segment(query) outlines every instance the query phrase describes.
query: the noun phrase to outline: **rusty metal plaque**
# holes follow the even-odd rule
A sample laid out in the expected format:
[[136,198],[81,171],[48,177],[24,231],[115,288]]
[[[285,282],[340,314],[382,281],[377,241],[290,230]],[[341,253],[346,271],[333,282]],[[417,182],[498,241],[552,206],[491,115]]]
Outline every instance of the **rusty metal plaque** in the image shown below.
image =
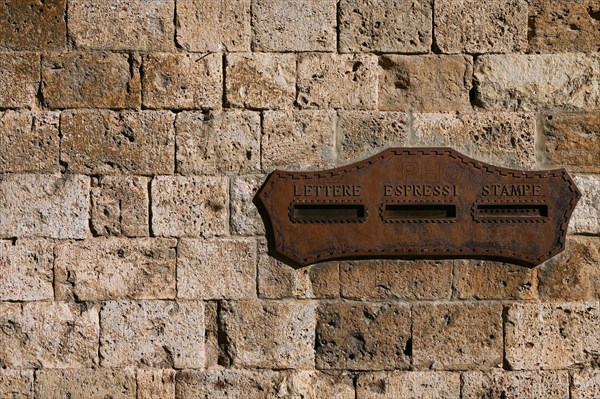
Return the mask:
[[581,195],[565,169],[541,171],[523,171],[497,167],[472,159],[449,148],[392,148],[363,161],[336,169],[313,172],[294,172],[276,171],[271,173],[255,197],[266,227],[271,255],[291,265],[300,266],[337,259],[392,258],[413,259],[472,258],[505,261],[532,267],[563,251],[569,219]]

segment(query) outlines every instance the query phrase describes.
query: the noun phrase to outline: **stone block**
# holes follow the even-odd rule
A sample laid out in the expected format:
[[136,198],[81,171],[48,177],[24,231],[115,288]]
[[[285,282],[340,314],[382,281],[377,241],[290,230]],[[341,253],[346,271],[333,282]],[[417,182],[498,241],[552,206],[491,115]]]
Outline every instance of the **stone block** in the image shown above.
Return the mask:
[[33,399],[33,388],[34,374],[33,370],[10,370],[4,369],[0,371],[0,397],[10,399]]
[[69,0],[68,11],[68,32],[76,47],[96,49],[119,50],[162,51],[174,49],[174,0],[157,0],[153,1],[137,0]]
[[361,261],[340,262],[340,275],[341,295],[345,298],[360,300],[378,299],[385,300],[423,300],[450,299],[452,294],[452,261],[444,261],[417,260],[411,261],[382,260]]
[[377,57],[373,55],[359,54],[342,54],[310,53],[298,55],[298,93],[297,104],[303,108],[377,109],[377,71]]
[[42,57],[42,76],[43,80],[41,88],[44,104],[51,108],[107,108],[118,109],[139,107],[141,100],[141,88],[139,68],[140,58],[136,56],[122,53],[98,53],[67,52],[63,53],[51,53]]
[[149,210],[148,179],[140,176],[102,176],[92,179],[91,198],[91,215],[90,226],[94,235],[107,236],[125,236],[132,237],[149,235]]
[[510,55],[486,55],[478,57],[475,66],[474,78],[476,82],[474,96],[475,104],[485,109],[507,111],[533,111],[541,109],[562,110],[594,110],[600,108],[600,87],[597,82],[597,78],[600,74],[600,54],[562,54],[528,55],[512,54]]
[[334,115],[333,111],[317,110],[305,110],[303,111],[265,111],[263,118],[262,147],[262,167],[268,172],[276,168],[280,168],[288,170],[294,170],[319,169],[334,166]]
[[120,370],[100,368],[96,369],[58,370],[43,369],[36,372],[35,393],[37,398],[51,399],[74,398],[99,399],[111,398],[112,399],[136,399],[136,379],[135,370],[127,369]]
[[153,179],[151,186],[152,210],[152,231],[156,236],[179,237],[208,237],[225,234],[228,230],[228,184],[225,178],[201,176],[190,177],[176,176],[170,177],[158,176]]
[[443,371],[434,372],[416,372],[381,372],[360,374],[357,381],[357,399],[364,399],[407,398],[429,398],[433,399],[456,398],[460,397],[461,388],[460,373],[442,372]]
[[570,398],[575,399],[590,399],[600,397],[600,372],[596,369],[581,370],[573,374],[573,379]]
[[13,303],[5,302],[0,305],[0,369],[11,368],[23,369],[30,368],[88,368],[98,364],[98,339],[99,329],[98,308],[82,303],[78,304],[61,302],[35,302]]
[[40,1],[36,0],[13,0],[4,2],[0,6],[0,48],[5,48],[13,50],[42,50],[47,51],[56,50],[66,47],[66,6],[67,0]]
[[176,371],[171,369],[139,369],[137,372],[137,399],[175,399],[175,381]]
[[264,226],[260,216],[256,207],[252,201],[258,190],[265,181],[266,176],[262,175],[247,175],[245,176],[233,176],[231,180],[230,217],[230,225],[232,234],[245,236],[260,235],[264,235]]
[[177,172],[184,174],[213,174],[221,172],[257,172],[260,168],[260,131],[261,125],[259,113],[248,111],[229,111],[220,113],[179,113],[176,120],[177,142]]
[[585,367],[591,364],[599,365],[600,359],[600,305],[596,302],[533,304],[514,304],[509,306],[505,319],[505,362],[513,370],[555,369],[576,368]]
[[254,109],[276,109],[292,107],[296,96],[296,56],[292,54],[249,53],[241,54],[228,54],[226,70],[226,95],[227,103],[232,106]]
[[106,367],[178,368],[204,368],[204,340],[205,328],[203,303],[196,301],[141,301],[137,302],[123,301],[105,302],[100,312],[101,325],[100,338],[100,346],[101,366]]
[[525,399],[553,398],[560,399],[569,399],[569,376],[567,371],[543,371],[531,372],[489,371],[485,372],[477,371],[469,371],[464,373],[462,377],[463,381],[462,397],[467,399],[488,398]]
[[425,114],[414,114],[413,127],[415,134],[416,144],[422,146],[450,146],[463,153],[481,161],[488,162],[499,166],[531,169],[536,165],[535,152],[535,129],[536,123],[534,115],[519,113],[464,113],[460,114],[440,113],[427,113]]
[[258,368],[279,369],[288,368],[309,369],[314,367],[315,319],[315,305],[310,302],[272,301],[240,301],[238,302],[224,302],[220,309],[219,314],[221,330],[225,337],[227,345],[224,352],[227,361],[237,368]]
[[474,0],[440,0],[435,2],[434,9],[434,21],[435,41],[438,48],[444,53],[504,53],[517,52],[527,48],[527,0],[496,0],[484,3]]
[[343,372],[335,373],[326,373],[315,371],[294,371],[287,374],[281,386],[281,392],[289,392],[290,398],[299,399],[355,399],[355,392],[352,374]]
[[172,174],[174,169],[174,114],[167,111],[128,111],[120,113],[106,110],[74,110],[63,112],[61,118],[61,131],[63,135],[61,146],[61,159],[69,172],[96,174]]
[[442,303],[440,304],[421,304],[413,306],[413,367],[418,370],[422,369],[443,370],[460,370],[490,368],[502,366],[503,346],[502,305],[493,303]]
[[84,239],[89,233],[88,220],[90,180],[87,176],[66,174],[60,175],[7,174],[0,178],[0,209],[0,237],[4,238],[21,237],[45,237],[65,239]]
[[191,54],[153,53],[144,57],[142,82],[143,88],[143,105],[148,108],[155,109],[165,108],[174,109],[207,109],[220,108],[222,100],[222,56],[218,54]]
[[0,172],[11,172],[15,173],[30,172],[54,173],[59,172],[59,114],[54,112],[45,112],[41,113],[25,111],[6,111],[0,113],[0,130],[2,134],[0,138],[0,146],[3,150],[0,154]]
[[257,242],[252,239],[221,239],[212,241],[183,239],[178,246],[177,257],[177,298],[210,300],[217,299],[249,299],[256,298],[256,282]]
[[119,238],[97,238],[89,240],[60,244],[55,247],[55,264],[56,296],[60,300],[95,301],[117,299],[166,299],[175,298],[176,290],[176,240],[157,238],[123,239]]
[[406,304],[383,303],[335,302],[323,302],[318,305],[315,348],[316,352],[316,368],[321,369],[364,370],[381,370],[406,369],[410,368],[412,349],[410,307]]
[[473,69],[473,63],[471,58],[463,55],[452,55],[446,56],[436,55],[416,56],[394,55],[386,55],[379,58],[380,73],[379,78],[379,110],[404,111],[411,110],[419,112],[461,111],[471,109],[469,94],[471,89]]
[[250,16],[251,0],[206,1],[184,0],[177,0],[176,19],[176,36],[177,44],[188,51],[201,52],[222,52],[250,51],[250,43],[251,31]]
[[596,175],[576,175],[573,179],[576,185],[582,194],[582,197],[577,204],[570,221],[568,233],[573,234],[589,234],[600,235],[600,177]]
[[432,26],[432,3],[428,0],[420,0],[412,2],[389,0],[341,0],[339,7],[339,46],[341,52],[376,52],[425,53],[429,52],[431,46]]
[[[0,75],[0,86],[4,89],[0,93],[0,108],[19,108],[26,107],[31,108],[34,104],[40,81],[40,59],[39,55],[32,53],[6,53],[0,52],[0,70],[3,72]],[[0,46],[2,39],[3,23],[0,21]],[[0,4],[0,16],[3,8]]]
[[305,0],[301,2],[294,0],[282,0],[278,1],[266,0],[252,0],[252,23],[253,31],[252,50],[260,52],[281,52],[336,51],[336,31],[337,19],[336,0]]

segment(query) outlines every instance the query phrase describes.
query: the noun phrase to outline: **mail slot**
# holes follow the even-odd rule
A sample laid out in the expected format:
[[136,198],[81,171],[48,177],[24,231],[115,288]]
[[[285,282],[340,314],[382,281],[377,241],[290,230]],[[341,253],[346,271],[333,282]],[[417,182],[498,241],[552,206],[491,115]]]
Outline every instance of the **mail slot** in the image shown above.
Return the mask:
[[315,204],[293,203],[291,209],[291,219],[293,222],[328,223],[337,223],[360,222],[365,220],[365,205],[361,204],[339,204],[334,203],[322,204]]
[[548,216],[548,206],[541,204],[477,204],[476,209],[477,215],[481,218],[522,218],[526,219],[531,218],[543,218]]
[[385,204],[384,207],[382,216],[384,221],[398,220],[426,221],[432,219],[445,219],[454,218],[456,215],[456,205],[422,204]]

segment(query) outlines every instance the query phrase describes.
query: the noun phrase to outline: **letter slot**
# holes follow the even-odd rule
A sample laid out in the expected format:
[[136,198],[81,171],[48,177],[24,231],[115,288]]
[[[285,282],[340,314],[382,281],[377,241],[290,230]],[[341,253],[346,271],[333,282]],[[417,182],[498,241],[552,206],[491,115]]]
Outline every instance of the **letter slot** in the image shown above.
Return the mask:
[[383,219],[387,221],[401,220],[408,219],[412,221],[438,219],[450,219],[456,217],[456,206],[448,204],[385,204],[383,211]]
[[524,220],[531,219],[539,219],[548,217],[548,206],[544,204],[477,204],[475,210],[476,217],[480,219],[496,219],[500,220],[505,219],[520,219]]
[[292,221],[298,223],[350,223],[363,222],[366,218],[365,204],[330,203],[322,204],[315,204],[295,203],[291,205],[290,216]]

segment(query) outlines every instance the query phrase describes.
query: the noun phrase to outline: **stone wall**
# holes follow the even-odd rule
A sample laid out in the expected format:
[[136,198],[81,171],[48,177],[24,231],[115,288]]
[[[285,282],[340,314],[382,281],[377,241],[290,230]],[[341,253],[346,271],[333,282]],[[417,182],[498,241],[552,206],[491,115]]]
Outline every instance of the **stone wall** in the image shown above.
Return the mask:
[[[0,398],[111,398],[115,399],[268,398],[600,398],[600,2],[596,0],[51,0],[10,0],[0,3]],[[360,160],[390,146],[448,146],[492,164],[530,170],[566,166],[584,195],[571,221],[566,252],[533,269],[489,261],[340,261],[294,269],[267,256],[263,226],[250,199],[268,172],[275,169],[302,170],[331,167]]]

